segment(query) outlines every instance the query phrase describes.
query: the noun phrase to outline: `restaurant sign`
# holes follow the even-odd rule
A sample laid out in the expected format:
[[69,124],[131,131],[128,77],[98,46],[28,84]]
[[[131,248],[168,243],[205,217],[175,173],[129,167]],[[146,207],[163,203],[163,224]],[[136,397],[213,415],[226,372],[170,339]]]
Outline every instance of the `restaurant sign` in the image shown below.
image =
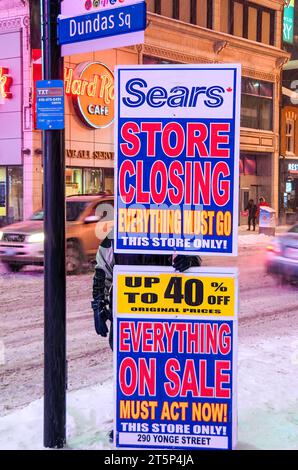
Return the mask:
[[84,124],[91,128],[96,129],[108,127],[114,121],[114,76],[111,70],[105,65],[99,62],[83,63],[78,65],[75,69],[71,68],[65,67],[64,72],[65,94],[72,97],[75,110],[78,116]]

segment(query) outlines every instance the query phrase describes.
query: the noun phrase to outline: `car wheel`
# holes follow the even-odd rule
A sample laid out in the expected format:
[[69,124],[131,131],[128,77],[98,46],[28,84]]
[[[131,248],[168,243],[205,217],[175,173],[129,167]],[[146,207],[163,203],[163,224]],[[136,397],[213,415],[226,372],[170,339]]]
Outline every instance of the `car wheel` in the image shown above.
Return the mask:
[[66,258],[66,268],[67,274],[78,274],[80,273],[82,269],[83,259],[82,253],[79,245],[77,241],[69,240],[71,241],[67,241]]
[[23,266],[24,265],[13,263],[5,263],[5,265],[10,272],[12,272],[16,273],[22,270]]

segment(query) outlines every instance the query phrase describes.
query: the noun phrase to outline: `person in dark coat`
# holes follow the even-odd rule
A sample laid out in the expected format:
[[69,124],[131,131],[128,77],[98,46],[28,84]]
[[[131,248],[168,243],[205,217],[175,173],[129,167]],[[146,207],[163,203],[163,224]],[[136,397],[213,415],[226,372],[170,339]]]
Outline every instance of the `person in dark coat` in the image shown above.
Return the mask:
[[[192,267],[201,265],[201,258],[198,256],[188,256],[178,255],[174,257],[169,255],[139,254],[122,254],[114,253],[114,244],[113,235],[111,233],[99,247],[96,257],[96,265],[93,280],[93,289],[92,293],[93,299],[91,304],[94,314],[94,322],[96,333],[106,338],[109,332],[109,343],[112,350],[113,348],[113,295],[112,291],[113,273],[113,269],[115,265],[131,265],[154,266],[172,266],[178,271],[183,272]],[[110,442],[113,442],[113,430],[108,433]],[[107,322],[110,321],[110,329],[108,329]]]
[[[178,255],[174,257],[170,255],[138,254],[124,254],[114,253],[114,241],[111,233],[102,243],[99,247],[96,257],[96,265],[93,280],[93,289],[92,293],[93,297],[91,304],[94,314],[94,321],[95,329],[98,335],[105,337],[109,334],[109,343],[112,350],[113,348],[113,317],[112,292],[113,270],[114,265],[130,265],[153,266],[173,266],[176,271],[183,272],[191,267],[200,266],[202,262],[200,256],[190,256]],[[110,321],[110,330],[108,330],[107,321]]]
[[253,227],[253,231],[255,231],[256,226],[257,208],[256,204],[255,204],[253,199],[250,199],[248,203],[248,205],[245,210],[248,211],[248,229],[246,230],[250,231],[251,227],[251,224]]

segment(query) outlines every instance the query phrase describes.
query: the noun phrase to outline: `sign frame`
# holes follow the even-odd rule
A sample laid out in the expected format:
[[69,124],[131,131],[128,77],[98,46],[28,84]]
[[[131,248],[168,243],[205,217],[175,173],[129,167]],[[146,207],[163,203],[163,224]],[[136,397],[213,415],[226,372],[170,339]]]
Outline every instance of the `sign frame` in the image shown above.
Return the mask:
[[[241,90],[241,64],[168,64],[161,65],[116,66],[114,70],[115,82],[115,127],[114,131],[115,149],[115,163],[116,173],[118,176],[120,164],[119,151],[121,129],[119,127],[119,123],[121,118],[120,105],[121,88],[126,81],[121,79],[121,74],[138,73],[138,76],[144,78],[145,74],[156,72],[162,77],[164,72],[170,71],[172,75],[176,72],[183,70],[190,72],[195,71],[210,71],[211,75],[213,72],[232,71],[234,74],[233,92],[234,97],[233,102],[233,117],[232,119],[235,130],[234,135],[230,135],[233,142],[231,146],[231,151],[233,154],[233,161],[231,165],[234,177],[231,180],[231,185],[233,189],[233,199],[230,203],[232,207],[231,211],[233,219],[231,236],[232,238],[231,250],[227,251],[213,251],[209,250],[177,248],[167,249],[154,248],[150,247],[145,249],[142,245],[132,248],[129,246],[119,246],[118,229],[118,213],[119,207],[118,192],[119,182],[115,177],[114,192],[116,200],[115,205],[115,218],[114,229],[115,253],[163,254],[180,253],[192,255],[225,256],[237,256],[238,252],[238,225],[239,213],[238,209],[239,193],[239,169],[240,147],[240,112]],[[190,108],[186,108],[185,114],[178,117],[176,122],[187,121],[187,116]],[[161,116],[156,114],[156,109],[154,109],[153,118],[163,120]],[[150,118],[146,109],[146,116],[147,122]],[[179,108],[174,108],[174,112],[178,109],[177,113],[181,113]],[[159,78],[159,83],[163,79]],[[135,120],[132,116],[131,121]]]
[[[117,433],[117,399],[119,386],[117,361],[118,359],[118,321],[122,319],[140,322],[142,314],[128,312],[128,313],[117,313],[118,279],[119,276],[128,274],[148,276],[172,275],[176,276],[189,277],[212,278],[215,283],[217,278],[228,278],[233,279],[234,292],[233,315],[222,317],[226,321],[233,322],[232,345],[232,353],[231,351],[232,363],[231,372],[233,377],[231,387],[232,396],[230,400],[232,409],[230,444],[226,450],[231,450],[236,448],[238,436],[238,431],[237,427],[238,419],[237,397],[238,389],[237,376],[238,362],[238,327],[239,305],[239,280],[237,268],[192,268],[183,273],[178,273],[169,267],[137,266],[124,266],[118,265],[114,267],[113,278],[113,304],[114,308],[113,319],[114,330],[113,347],[114,387],[114,446],[123,449],[161,449],[184,450],[197,450],[204,449],[215,450],[215,448],[189,446],[153,445],[119,445]],[[143,313],[144,320],[160,321],[169,319],[182,321],[181,316],[173,314],[149,313]],[[186,321],[193,321],[197,320],[201,322],[208,320],[219,321],[219,315],[195,315],[189,314]],[[192,398],[185,398],[191,402]],[[144,435],[146,432],[139,431]]]
[[[119,4],[109,5],[109,8],[96,8],[92,7],[90,11],[86,11],[82,8],[76,9],[73,14],[68,3],[61,4],[61,13],[58,18],[58,39],[61,46],[61,55],[64,56],[86,53],[115,48],[130,46],[144,43],[144,37],[147,19],[147,5],[145,0],[129,0],[123,5]],[[82,38],[78,38],[74,42],[71,38],[71,31],[69,31],[69,39],[65,31],[65,24],[67,30],[67,23],[72,21],[76,23],[80,18],[83,22],[78,33]],[[101,27],[102,18],[106,18],[105,28]],[[131,17],[135,23],[131,31]],[[116,27],[116,19],[118,23],[118,30]],[[126,20],[130,14],[130,21]],[[93,25],[94,31],[90,31]],[[95,29],[95,20],[97,22]],[[84,30],[84,34],[80,33]],[[87,37],[87,29],[89,35]]]

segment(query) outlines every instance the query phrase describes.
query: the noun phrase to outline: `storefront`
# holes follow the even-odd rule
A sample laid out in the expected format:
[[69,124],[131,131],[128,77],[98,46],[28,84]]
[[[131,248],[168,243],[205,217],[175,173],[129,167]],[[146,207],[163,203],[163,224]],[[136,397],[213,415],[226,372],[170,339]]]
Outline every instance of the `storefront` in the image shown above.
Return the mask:
[[0,167],[0,226],[23,220],[23,168],[19,166],[9,167]]
[[281,205],[285,218],[285,222],[291,225],[298,221],[298,156],[296,159],[282,158],[280,161],[281,187]]
[[243,217],[242,213],[247,208],[248,202],[251,198],[257,205],[260,198],[264,198],[267,203],[271,206],[271,198],[272,154],[268,153],[246,152],[240,152],[240,184],[239,199],[240,221],[240,225],[247,223],[247,217]]
[[114,169],[110,168],[74,168],[66,167],[66,195],[68,196],[78,194],[76,195],[85,194],[97,194],[102,193],[113,194],[114,190],[113,186],[114,182]]
[[284,222],[282,223],[292,224],[298,221],[298,108],[292,105],[290,106],[286,106],[282,109],[281,118],[281,130],[280,181],[280,216]]

